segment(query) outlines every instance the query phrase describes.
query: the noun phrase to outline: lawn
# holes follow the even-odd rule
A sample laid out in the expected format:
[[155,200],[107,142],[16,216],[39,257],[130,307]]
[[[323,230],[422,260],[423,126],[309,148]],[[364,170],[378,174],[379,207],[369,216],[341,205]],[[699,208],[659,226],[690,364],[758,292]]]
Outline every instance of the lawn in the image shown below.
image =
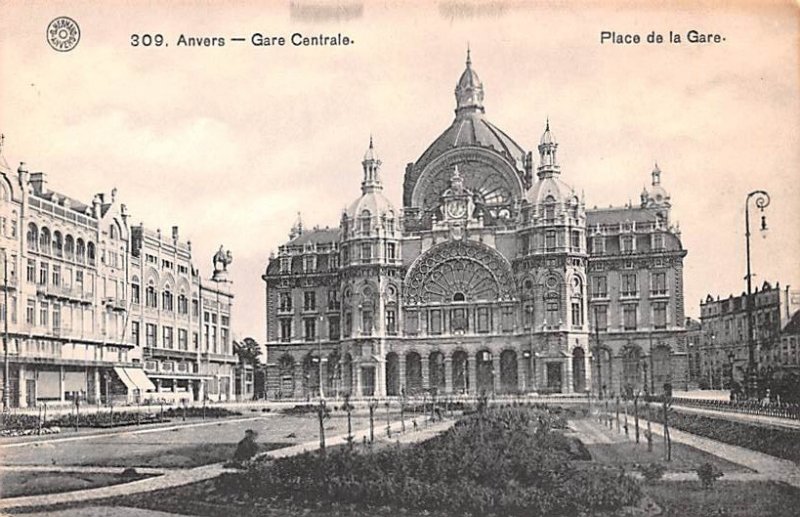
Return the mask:
[[[232,457],[237,445],[233,443],[209,443],[176,447],[166,451],[158,451],[119,457],[112,457],[87,461],[82,465],[91,466],[118,467],[187,468],[191,468],[216,463],[229,461]],[[259,443],[260,451],[269,451],[292,445],[291,443],[281,442]]]
[[747,482],[727,481],[723,478],[710,490],[703,490],[698,481],[667,482],[663,481],[643,486],[644,493],[654,500],[663,510],[662,517],[704,517],[708,516],[747,517],[765,516],[774,517],[796,517],[800,506],[800,489],[783,484],[773,482],[751,481]]
[[95,488],[125,483],[151,477],[150,475],[136,474],[68,472],[49,471],[1,471],[0,476],[0,498],[6,498],[47,494]]
[[590,444],[586,446],[594,461],[609,465],[621,466],[630,471],[637,465],[660,463],[666,467],[668,472],[694,472],[696,468],[706,462],[710,462],[723,472],[751,472],[745,467],[731,462],[689,446],[672,442],[672,458],[669,462],[665,460],[665,449],[661,437],[654,437],[652,453],[647,451],[646,440],[642,440],[641,444],[636,444],[634,440],[609,444]]

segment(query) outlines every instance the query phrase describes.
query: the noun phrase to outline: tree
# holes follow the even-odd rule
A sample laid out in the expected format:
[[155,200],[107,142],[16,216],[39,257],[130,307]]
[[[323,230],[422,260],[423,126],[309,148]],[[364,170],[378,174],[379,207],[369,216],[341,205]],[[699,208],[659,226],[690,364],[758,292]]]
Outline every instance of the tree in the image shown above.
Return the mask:
[[261,349],[261,345],[252,338],[250,337],[245,337],[241,342],[234,341],[233,344],[234,352],[238,357],[241,364],[251,365],[256,368],[260,363]]

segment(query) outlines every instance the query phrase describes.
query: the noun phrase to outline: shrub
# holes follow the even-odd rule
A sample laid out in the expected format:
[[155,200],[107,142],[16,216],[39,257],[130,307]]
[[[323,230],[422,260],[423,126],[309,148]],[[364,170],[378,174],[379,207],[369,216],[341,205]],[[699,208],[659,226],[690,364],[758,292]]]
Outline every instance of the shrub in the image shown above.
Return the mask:
[[662,464],[657,462],[655,462],[645,465],[640,465],[639,470],[642,474],[646,481],[651,484],[661,479],[666,471],[666,467]]
[[711,489],[716,480],[724,475],[717,467],[710,463],[707,462],[696,468],[696,472],[704,489]]

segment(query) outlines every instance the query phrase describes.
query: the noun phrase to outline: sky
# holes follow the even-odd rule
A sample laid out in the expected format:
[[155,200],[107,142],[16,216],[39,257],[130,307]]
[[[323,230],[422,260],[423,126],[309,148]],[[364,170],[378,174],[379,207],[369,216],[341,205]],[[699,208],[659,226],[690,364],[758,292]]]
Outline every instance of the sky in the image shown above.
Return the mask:
[[[698,316],[701,297],[740,293],[745,287],[744,207],[747,193],[762,188],[772,196],[765,213],[770,233],[751,242],[754,282],[775,281],[800,288],[800,114],[797,7],[788,3],[756,2],[724,7],[719,3],[660,2],[658,7],[636,7],[633,3],[458,1],[431,3],[359,2],[176,2],[0,2],[0,132],[5,135],[4,156],[13,169],[23,160],[31,171],[46,171],[51,189],[88,202],[94,194],[115,189],[131,215],[130,222],[168,231],[174,224],[192,244],[195,264],[208,277],[213,253],[223,243],[235,257],[230,269],[235,295],[234,334],[265,340],[265,291],[262,277],[269,255],[285,242],[299,211],[306,227],[338,225],[343,208],[360,195],[361,159],[372,134],[381,159],[385,194],[400,208],[403,172],[453,120],[454,86],[464,68],[466,45],[471,47],[473,66],[484,83],[486,116],[527,150],[535,150],[547,118],[558,141],[563,180],[585,192],[588,207],[636,203],[657,160],[687,252],[684,276],[687,315]],[[330,47],[255,47],[249,40],[255,32],[289,38],[292,33],[349,35],[353,45]],[[65,14],[79,23],[82,38],[71,52],[56,52],[47,44],[44,31],[51,20]],[[226,38],[225,47],[191,48],[177,46],[178,36]],[[163,34],[168,47],[132,47],[131,34]],[[602,31],[640,35],[640,44],[600,43]],[[689,30],[722,35],[720,43],[687,43]],[[654,31],[668,40],[670,31],[681,35],[682,43],[648,44],[645,37]]]

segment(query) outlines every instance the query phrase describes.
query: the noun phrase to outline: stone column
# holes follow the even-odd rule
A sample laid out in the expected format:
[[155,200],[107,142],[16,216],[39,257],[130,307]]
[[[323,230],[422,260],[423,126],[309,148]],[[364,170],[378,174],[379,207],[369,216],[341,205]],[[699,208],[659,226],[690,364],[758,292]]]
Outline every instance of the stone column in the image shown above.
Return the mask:
[[[19,364],[18,369],[18,379],[17,402],[17,407],[23,408],[27,406],[27,387],[25,365],[23,364]],[[10,405],[13,405],[13,402],[9,396]],[[10,385],[10,379],[9,380],[9,387]]]
[[205,381],[203,380],[199,380],[198,383],[198,400],[202,402],[204,400],[205,396]]
[[445,370],[445,392],[449,394],[454,393],[453,378],[453,372],[452,355],[446,355],[444,360]]
[[101,402],[100,401],[100,383],[101,381],[99,368],[92,368],[92,380],[91,380],[93,388],[92,399],[89,401],[94,404]]
[[584,357],[585,386],[591,393],[592,389],[592,363],[590,355],[589,355],[588,350]]
[[499,394],[501,391],[501,366],[500,355],[496,353],[493,353],[492,356],[493,390],[495,394]]
[[424,391],[430,387],[430,372],[429,368],[430,362],[430,357],[422,356],[421,360],[422,387]]
[[478,395],[477,384],[477,358],[473,355],[468,355],[466,360],[467,366],[465,373],[466,377],[467,375],[468,393],[474,395]]
[[385,358],[381,355],[381,359],[376,362],[375,383],[376,383],[374,393],[376,397],[386,397],[387,393],[386,387],[386,363]]

